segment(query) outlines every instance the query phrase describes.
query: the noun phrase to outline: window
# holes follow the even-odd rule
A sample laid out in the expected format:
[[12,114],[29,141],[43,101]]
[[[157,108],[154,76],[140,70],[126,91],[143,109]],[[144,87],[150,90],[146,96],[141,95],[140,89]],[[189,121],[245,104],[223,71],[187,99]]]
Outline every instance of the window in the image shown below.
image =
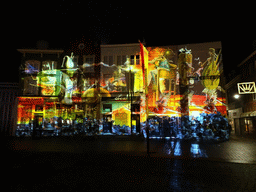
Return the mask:
[[121,65],[122,63],[121,56],[117,56],[117,65]]
[[127,59],[126,55],[121,55],[123,56],[117,56],[117,65],[124,65]]
[[38,95],[38,90],[37,81],[36,77],[31,76],[29,77],[25,77],[24,80],[24,85],[23,94],[26,95]]
[[124,65],[127,59],[127,58],[124,54],[122,57],[122,65]]
[[[62,84],[61,86],[62,78],[62,72],[58,70],[46,70],[37,75],[37,79],[41,88],[41,93],[42,95],[51,96],[58,96],[61,91]],[[68,78],[65,78],[66,81],[65,82],[69,80]],[[65,84],[66,88],[68,89],[67,84]]]
[[109,56],[109,65],[113,65],[113,56]]
[[102,61],[106,64],[108,64],[109,63],[108,58],[108,56],[104,56],[104,61]]
[[140,63],[140,59],[139,55],[136,55],[136,65],[139,65]]
[[109,65],[113,65],[114,60],[113,62],[113,56],[104,56],[104,62],[103,60],[104,63]]
[[85,63],[92,64],[93,64],[93,58],[85,58]]
[[94,59],[94,55],[84,55],[84,59],[83,62],[87,64],[93,64],[95,62]]
[[103,104],[103,111],[106,112],[112,112],[112,104]]
[[130,58],[130,64],[133,65],[134,65],[134,55],[131,55]]
[[42,71],[47,70],[52,70],[57,69],[57,62],[55,61],[43,61],[42,64]]
[[38,73],[40,70],[40,63],[41,65],[40,61],[34,60],[29,60],[25,62],[25,73],[30,74]]

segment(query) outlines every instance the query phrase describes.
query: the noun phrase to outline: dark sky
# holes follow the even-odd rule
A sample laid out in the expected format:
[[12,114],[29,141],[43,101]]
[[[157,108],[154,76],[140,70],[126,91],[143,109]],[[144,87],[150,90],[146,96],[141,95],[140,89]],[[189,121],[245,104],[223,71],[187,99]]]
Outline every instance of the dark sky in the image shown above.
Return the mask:
[[[162,1],[150,3],[146,2],[142,3],[138,1],[101,1],[84,1],[52,0],[50,1],[20,1],[19,3],[9,2],[7,7],[3,8],[1,15],[4,19],[2,29],[4,34],[2,40],[2,44],[5,50],[2,54],[2,65],[9,70],[2,70],[0,82],[4,81],[13,82],[18,81],[18,67],[20,64],[20,54],[15,50],[21,48],[35,48],[37,40],[46,40],[49,44],[49,48],[56,48],[65,49],[69,47],[72,42],[79,41],[83,38],[95,41],[99,44],[128,43],[137,43],[139,38],[142,42],[144,38],[147,46],[155,46],[179,44],[209,42],[210,41],[222,41],[223,49],[223,58],[224,66],[227,70],[231,70],[252,52],[252,42],[256,37],[250,35],[254,30],[254,26],[245,15],[241,16],[238,11],[241,5],[238,5],[237,9],[214,4],[212,7],[208,5],[203,10],[201,5],[196,5],[194,2],[190,4],[167,2]],[[8,78],[3,76],[8,74]]]

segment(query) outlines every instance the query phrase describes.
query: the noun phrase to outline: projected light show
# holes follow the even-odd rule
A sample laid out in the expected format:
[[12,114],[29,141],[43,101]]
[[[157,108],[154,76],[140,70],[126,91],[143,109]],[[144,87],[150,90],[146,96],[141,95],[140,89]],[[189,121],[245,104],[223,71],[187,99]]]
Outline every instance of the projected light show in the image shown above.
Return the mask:
[[[160,48],[148,48],[149,56],[148,66],[149,70],[148,76],[149,104],[150,114],[169,114],[174,116],[185,115],[191,115],[201,113],[215,113],[218,111],[224,114],[226,113],[225,105],[223,105],[225,99],[221,95],[222,88],[220,86],[220,71],[222,71],[221,58],[221,51],[217,54],[214,49],[204,50],[204,54],[209,56],[205,61],[201,61],[201,58],[197,55],[193,57],[193,50],[189,50],[182,48],[179,50],[178,55],[174,55],[175,53],[171,50]],[[172,62],[176,56],[177,63]],[[201,50],[200,54],[202,54]]]
[[203,48],[196,46],[145,47],[140,43],[140,49],[132,57],[127,56],[125,61],[119,65],[104,63],[91,64],[85,63],[79,66],[73,53],[64,56],[61,63],[54,61],[45,61],[29,60],[25,62],[23,83],[24,87],[23,92],[24,96],[18,98],[18,127],[40,127],[45,130],[56,130],[51,133],[69,135],[71,129],[77,133],[129,135],[133,133],[145,133],[145,123],[148,119],[152,126],[152,134],[158,129],[156,123],[172,118],[174,123],[182,127],[182,119],[195,120],[203,122],[211,114],[223,117],[226,113],[225,100],[223,96],[224,91],[221,86],[222,60],[221,49],[209,47]]

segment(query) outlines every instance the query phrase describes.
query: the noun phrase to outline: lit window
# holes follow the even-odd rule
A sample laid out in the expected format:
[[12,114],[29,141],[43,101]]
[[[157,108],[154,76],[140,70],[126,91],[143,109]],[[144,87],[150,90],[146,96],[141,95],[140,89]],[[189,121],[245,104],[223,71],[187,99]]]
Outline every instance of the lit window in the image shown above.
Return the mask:
[[25,62],[25,73],[29,74],[38,73],[40,70],[40,61],[34,60],[29,60]]

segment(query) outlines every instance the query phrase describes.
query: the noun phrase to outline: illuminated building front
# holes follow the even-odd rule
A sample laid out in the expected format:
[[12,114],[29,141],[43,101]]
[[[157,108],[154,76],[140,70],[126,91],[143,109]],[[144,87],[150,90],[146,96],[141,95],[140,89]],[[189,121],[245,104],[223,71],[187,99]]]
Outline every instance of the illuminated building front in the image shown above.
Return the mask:
[[85,58],[81,64],[76,61],[78,56],[71,53],[66,55],[63,50],[19,50],[24,55],[21,67],[21,84],[23,88],[21,95],[18,99],[18,126],[20,130],[26,127],[40,128],[47,130],[55,129],[54,134],[58,129],[75,128],[77,132],[90,132],[88,126],[97,127],[96,134],[124,134],[141,133],[142,125],[148,118],[159,117],[176,117],[189,116],[190,118],[197,117],[202,113],[210,114],[219,112],[224,115],[226,114],[224,91],[222,87],[222,77],[223,69],[221,55],[221,45],[219,41],[213,43],[195,44],[159,47],[145,47],[141,44],[101,45],[101,63],[87,63]]

